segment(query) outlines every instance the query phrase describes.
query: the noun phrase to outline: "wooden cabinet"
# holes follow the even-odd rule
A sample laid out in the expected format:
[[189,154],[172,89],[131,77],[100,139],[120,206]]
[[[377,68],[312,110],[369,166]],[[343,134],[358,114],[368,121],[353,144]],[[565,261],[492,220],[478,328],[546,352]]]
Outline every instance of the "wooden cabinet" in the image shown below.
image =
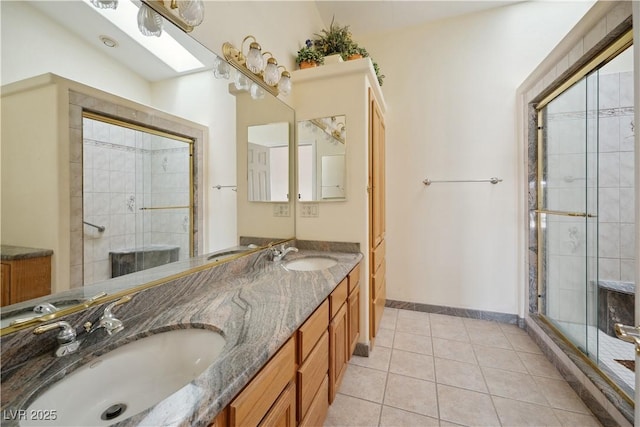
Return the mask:
[[329,300],[327,299],[309,318],[298,330],[297,334],[298,342],[298,361],[299,367],[297,371],[297,418],[299,422],[311,422],[319,418],[324,419],[328,405],[328,390],[323,394],[318,394],[325,383],[328,385],[329,355],[329,335],[328,331],[329,319]]
[[281,394],[265,416],[259,425],[261,427],[296,427],[296,391],[295,383],[291,382]]
[[360,335],[360,302],[359,273],[360,267],[358,264],[348,276],[349,294],[347,301],[348,307],[348,338],[349,344],[348,355],[348,359],[350,359],[354,352]]
[[345,297],[335,315],[332,319],[329,326],[329,386],[329,403],[332,403],[343,378],[347,365],[348,360],[349,336],[346,297]]
[[385,209],[385,127],[384,118],[374,95],[369,89],[369,123],[370,127],[369,140],[369,208],[370,230],[369,248],[370,256],[369,270],[370,299],[369,303],[370,317],[369,338],[373,347],[384,308],[386,296],[385,251],[386,214]]
[[1,305],[4,306],[51,294],[51,255],[28,258],[21,258],[9,260],[2,260],[1,266],[2,272],[2,296]]
[[[296,369],[295,346],[295,338],[291,338],[262,369],[237,397],[232,401],[229,407],[229,427],[259,426],[263,420],[276,421],[289,421],[289,416],[293,416],[293,424],[283,424],[287,425],[295,425],[295,384],[293,384]],[[292,385],[293,398],[288,394],[283,398],[284,391],[291,390]]]

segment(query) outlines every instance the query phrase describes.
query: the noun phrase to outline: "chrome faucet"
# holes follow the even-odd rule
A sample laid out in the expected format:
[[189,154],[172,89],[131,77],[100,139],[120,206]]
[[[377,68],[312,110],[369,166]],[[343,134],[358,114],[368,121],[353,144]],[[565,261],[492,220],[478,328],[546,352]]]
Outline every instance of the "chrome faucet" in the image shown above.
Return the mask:
[[114,302],[109,304],[105,309],[102,316],[99,319],[97,323],[93,324],[87,321],[84,325],[84,329],[90,334],[99,329],[104,328],[108,335],[113,335],[123,330],[124,326],[121,320],[118,319],[113,315],[112,310],[117,306],[125,303],[131,300],[131,296],[127,295]]
[[58,347],[55,351],[55,356],[60,357],[74,353],[78,350],[81,342],[76,339],[76,331],[67,321],[59,321],[53,323],[36,327],[33,332],[35,334],[41,334],[45,332],[59,328],[61,329],[57,336]]
[[292,246],[290,247],[285,247],[285,244],[282,244],[280,248],[280,249],[273,247],[272,246],[271,250],[273,257],[273,261],[276,262],[283,260],[286,255],[291,252],[298,252],[297,248]]

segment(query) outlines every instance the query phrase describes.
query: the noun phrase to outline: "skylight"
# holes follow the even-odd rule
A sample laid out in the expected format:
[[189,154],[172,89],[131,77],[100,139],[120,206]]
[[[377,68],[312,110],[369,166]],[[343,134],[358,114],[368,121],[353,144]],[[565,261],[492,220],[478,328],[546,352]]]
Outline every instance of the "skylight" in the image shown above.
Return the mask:
[[[165,29],[162,33],[160,37],[150,36],[145,36],[138,30],[137,19],[138,8],[133,2],[126,0],[119,2],[117,9],[102,9],[96,8],[91,4],[90,0],[82,0],[87,4],[96,12],[100,14],[112,23],[176,72],[181,73],[202,68],[205,66],[202,63],[171,36]],[[164,20],[165,26],[167,21]]]

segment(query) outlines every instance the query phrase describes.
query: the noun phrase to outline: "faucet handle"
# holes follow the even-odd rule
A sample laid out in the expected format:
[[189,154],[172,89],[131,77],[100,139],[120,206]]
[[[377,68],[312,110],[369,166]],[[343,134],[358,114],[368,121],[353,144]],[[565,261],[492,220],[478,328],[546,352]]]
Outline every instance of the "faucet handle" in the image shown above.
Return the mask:
[[112,311],[114,307],[128,302],[133,298],[129,295],[124,296],[118,300],[111,303],[104,309],[103,317],[113,317]]
[[76,337],[76,331],[68,322],[64,321],[60,321],[36,327],[33,331],[34,334],[41,334],[45,332],[60,328],[62,330],[58,333],[57,338],[58,342],[61,344],[69,343],[74,341]]

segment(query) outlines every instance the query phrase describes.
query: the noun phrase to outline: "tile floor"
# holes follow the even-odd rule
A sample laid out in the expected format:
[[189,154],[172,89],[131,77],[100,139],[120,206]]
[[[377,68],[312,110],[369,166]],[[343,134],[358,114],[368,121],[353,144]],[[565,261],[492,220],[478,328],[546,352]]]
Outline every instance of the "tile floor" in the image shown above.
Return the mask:
[[327,415],[325,426],[522,426],[601,426],[597,420],[526,333],[515,326],[485,321],[411,311],[386,308],[374,349],[368,358],[354,356],[351,360],[338,394]]

